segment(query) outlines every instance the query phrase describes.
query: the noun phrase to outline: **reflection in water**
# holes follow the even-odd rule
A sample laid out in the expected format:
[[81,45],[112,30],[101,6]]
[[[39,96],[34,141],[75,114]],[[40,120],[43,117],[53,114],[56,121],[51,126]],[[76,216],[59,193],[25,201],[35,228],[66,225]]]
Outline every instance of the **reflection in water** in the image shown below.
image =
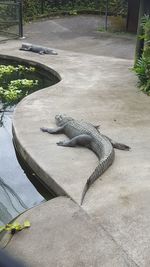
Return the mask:
[[[11,214],[13,210],[15,216],[16,213],[16,215],[15,217],[28,208],[21,199],[16,193],[13,189],[11,189],[9,185],[5,183],[3,179],[0,177],[0,197],[3,201],[4,203],[4,199],[7,204],[7,208],[1,201],[0,204],[0,221],[5,224],[9,222],[13,219],[12,215]],[[10,209],[10,213],[9,211]]]
[[23,170],[20,166],[17,160],[14,148],[12,141],[12,112],[4,113],[3,120],[3,125],[0,129],[0,225],[8,223],[18,215],[23,212],[27,209],[39,204],[44,201],[45,201],[44,197],[40,194],[38,192],[26,176]]
[[[16,193],[13,189],[9,188],[11,187],[5,183],[1,177],[0,178],[0,185],[3,189],[4,191],[7,195],[10,201],[12,200],[11,199],[8,192],[10,192],[12,196],[16,198],[17,201],[18,199],[18,203],[25,209],[27,209],[27,207],[21,199]],[[11,202],[12,204],[12,205],[16,211],[17,211],[13,204],[13,202]]]
[[12,220],[12,217],[5,205],[1,202],[0,203],[0,223],[6,224]]

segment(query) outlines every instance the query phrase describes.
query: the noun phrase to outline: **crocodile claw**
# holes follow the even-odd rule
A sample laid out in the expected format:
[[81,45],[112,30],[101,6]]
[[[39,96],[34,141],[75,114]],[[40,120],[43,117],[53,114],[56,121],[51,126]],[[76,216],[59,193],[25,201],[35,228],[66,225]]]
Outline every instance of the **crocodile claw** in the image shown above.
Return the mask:
[[47,128],[43,127],[41,127],[40,130],[44,132],[47,132]]
[[64,142],[62,141],[60,141],[56,143],[58,144],[56,145],[60,146],[64,146]]
[[118,143],[116,147],[117,148],[121,150],[129,151],[131,148],[128,146],[124,144]]

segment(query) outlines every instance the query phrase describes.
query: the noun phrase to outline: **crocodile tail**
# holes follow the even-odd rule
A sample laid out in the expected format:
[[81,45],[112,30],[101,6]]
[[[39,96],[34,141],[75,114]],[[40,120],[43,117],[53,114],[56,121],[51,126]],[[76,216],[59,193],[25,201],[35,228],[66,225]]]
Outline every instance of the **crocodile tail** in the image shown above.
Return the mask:
[[94,183],[94,181],[105,171],[104,169],[102,173],[103,166],[102,168],[102,161],[100,161],[99,165],[98,165],[92,174],[88,179],[84,187],[82,194],[80,205],[82,205],[85,195],[89,188],[92,183]]
[[82,205],[85,195],[89,188],[88,183],[88,181],[87,181],[84,187],[82,194],[80,205]]
[[82,194],[80,205],[82,205],[85,195],[89,188],[95,181],[95,180],[103,174],[112,163],[114,158],[114,150],[112,150],[112,151],[107,158],[102,158],[99,163],[99,164],[95,169],[94,171],[88,179],[84,187]]

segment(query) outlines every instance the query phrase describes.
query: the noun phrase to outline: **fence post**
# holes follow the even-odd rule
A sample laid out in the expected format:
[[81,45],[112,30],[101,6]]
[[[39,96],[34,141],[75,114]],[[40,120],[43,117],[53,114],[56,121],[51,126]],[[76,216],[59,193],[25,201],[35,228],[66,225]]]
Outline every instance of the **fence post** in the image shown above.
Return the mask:
[[41,12],[43,15],[44,12],[45,0],[41,0]]
[[19,36],[20,38],[24,38],[23,35],[23,5],[22,0],[18,0],[18,4],[19,18]]
[[105,15],[105,29],[107,32],[108,26],[108,1],[110,0],[106,0],[106,4]]

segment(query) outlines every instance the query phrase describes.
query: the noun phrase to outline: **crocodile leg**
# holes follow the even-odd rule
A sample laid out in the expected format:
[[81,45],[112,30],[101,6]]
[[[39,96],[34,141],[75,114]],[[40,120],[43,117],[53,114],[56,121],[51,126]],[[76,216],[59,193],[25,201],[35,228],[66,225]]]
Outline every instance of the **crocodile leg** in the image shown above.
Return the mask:
[[50,133],[51,134],[63,133],[64,127],[65,126],[61,126],[61,127],[54,128],[54,129],[42,127],[40,129],[41,131]]
[[18,50],[30,51],[31,50],[31,46],[27,47],[22,47]]
[[38,52],[40,55],[44,55],[45,54],[43,50],[42,50]]
[[110,138],[104,135],[102,136],[106,138],[110,141],[110,142],[114,148],[121,150],[124,150],[129,151],[130,149],[130,147],[124,144],[120,143],[118,143]]
[[57,143],[57,145],[62,146],[70,147],[74,147],[78,145],[85,146],[89,144],[91,142],[92,138],[92,137],[86,134],[83,134],[72,138],[71,140],[61,141]]
[[101,125],[93,125],[95,129],[99,130],[100,126]]

